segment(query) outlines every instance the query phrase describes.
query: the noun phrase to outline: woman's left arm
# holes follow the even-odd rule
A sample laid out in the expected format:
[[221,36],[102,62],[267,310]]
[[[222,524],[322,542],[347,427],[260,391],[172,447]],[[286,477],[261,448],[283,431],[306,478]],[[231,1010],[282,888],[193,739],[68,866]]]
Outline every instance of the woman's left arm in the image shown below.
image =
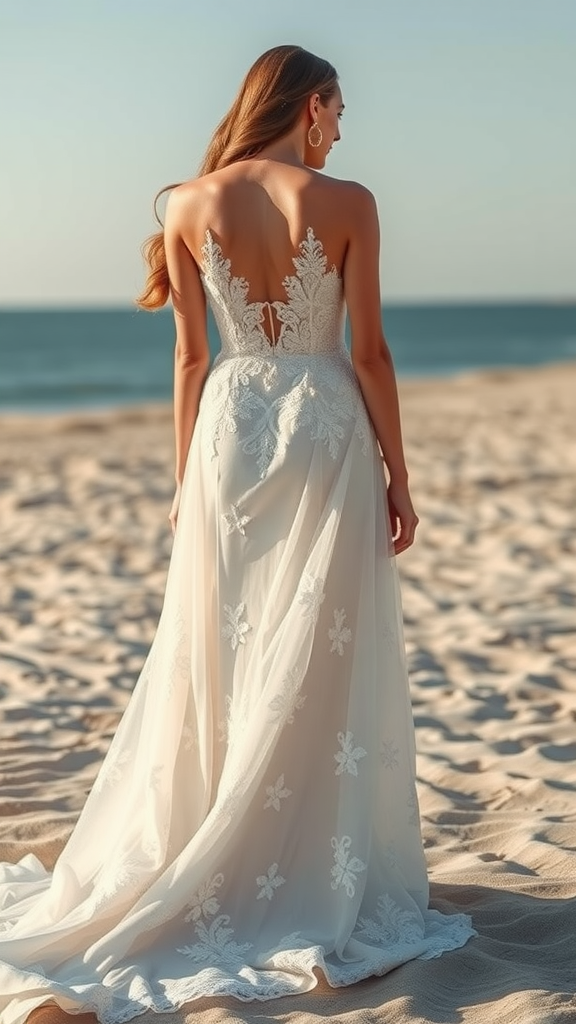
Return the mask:
[[176,333],[174,372],[174,418],[176,455],[175,476],[178,490],[181,485],[187,457],[197,416],[202,389],[210,364],[206,312],[206,300],[197,265],[183,238],[190,212],[187,192],[178,188],[171,193],[167,203],[164,233],[164,239]]

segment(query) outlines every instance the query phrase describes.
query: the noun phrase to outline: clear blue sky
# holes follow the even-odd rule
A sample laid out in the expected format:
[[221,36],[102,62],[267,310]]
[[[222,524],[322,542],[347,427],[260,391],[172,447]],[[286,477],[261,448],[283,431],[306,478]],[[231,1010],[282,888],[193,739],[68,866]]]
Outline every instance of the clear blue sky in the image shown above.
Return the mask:
[[296,42],[330,59],[339,70],[346,105],[341,136],[328,162],[327,173],[363,181],[377,194],[382,228],[382,300],[575,298],[576,289],[576,0],[161,0],[0,0],[0,95],[2,132],[0,166],[0,301],[1,305],[129,303],[144,278],[139,246],[154,227],[150,202],[161,185],[193,176],[212,129],[228,107],[247,68],[261,51],[280,42]]

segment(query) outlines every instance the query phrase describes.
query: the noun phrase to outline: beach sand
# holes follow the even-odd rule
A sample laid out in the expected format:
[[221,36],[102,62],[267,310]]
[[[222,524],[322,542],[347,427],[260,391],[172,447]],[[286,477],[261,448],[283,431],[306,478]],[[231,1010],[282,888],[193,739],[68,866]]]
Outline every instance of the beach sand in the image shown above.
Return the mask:
[[[208,998],[171,1015],[143,1014],[141,1024],[182,1021],[198,1024],[329,1021],[341,1024],[457,1024],[548,1024],[576,1022],[576,451],[574,408],[576,364],[522,371],[499,371],[435,381],[401,383],[404,430],[414,503],[421,519],[416,546],[399,559],[417,740],[419,795],[434,907],[471,912],[479,936],[463,948],[432,961],[416,961],[347,989],[331,989],[323,981],[312,993],[262,1004]],[[0,860],[17,860],[31,850],[50,868],[73,827],[136,680],[159,618],[171,542],[167,517],[172,494],[173,455],[170,410],[159,406],[109,412],[41,417],[0,417],[0,516],[2,568],[0,594]],[[68,1019],[47,1008],[41,1016],[44,1024]]]

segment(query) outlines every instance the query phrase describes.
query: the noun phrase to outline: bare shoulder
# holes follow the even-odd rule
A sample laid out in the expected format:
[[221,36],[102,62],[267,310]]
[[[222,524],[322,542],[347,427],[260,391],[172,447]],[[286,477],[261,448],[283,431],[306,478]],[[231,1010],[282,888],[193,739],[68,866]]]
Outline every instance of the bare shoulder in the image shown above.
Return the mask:
[[167,200],[165,219],[165,234],[172,234],[181,238],[196,260],[199,254],[204,237],[202,226],[207,216],[218,203],[222,193],[222,182],[213,180],[220,172],[189,180],[173,188]]
[[191,179],[176,186],[170,191],[167,203],[167,216],[169,215],[174,222],[181,218],[188,218],[190,214],[195,212],[201,201],[201,197],[204,190],[202,186],[202,179]]
[[200,226],[210,221],[215,212],[221,209],[223,200],[234,180],[230,172],[231,168],[227,167],[187,181],[177,186],[171,191],[166,209],[166,216],[180,232],[193,252],[201,237]]
[[346,209],[356,218],[358,217],[372,219],[377,213],[376,201],[373,193],[364,185],[359,182],[350,180],[340,182],[341,188],[341,201]]
[[369,224],[374,224],[378,218],[376,201],[373,193],[364,185],[358,181],[333,178],[323,174],[317,176],[321,179],[331,206],[335,205],[339,212],[340,218],[346,220],[350,225]]

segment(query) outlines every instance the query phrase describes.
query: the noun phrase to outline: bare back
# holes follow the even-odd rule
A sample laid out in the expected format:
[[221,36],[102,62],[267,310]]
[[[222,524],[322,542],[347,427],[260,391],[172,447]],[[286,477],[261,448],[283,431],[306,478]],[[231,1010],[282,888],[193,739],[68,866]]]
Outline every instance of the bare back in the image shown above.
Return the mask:
[[355,365],[378,363],[389,356],[382,329],[379,278],[379,225],[374,197],[368,189],[356,182],[332,178],[302,164],[261,157],[239,162],[176,187],[169,198],[164,237],[177,330],[177,343],[187,362],[207,362],[208,348],[204,289],[202,285],[203,249],[208,231],[229,264],[231,276],[248,284],[246,303],[267,304],[270,318],[268,339],[271,343],[281,328],[275,305],[286,300],[285,279],[294,273],[294,261],[310,227],[321,246],[328,270],[334,268],[342,283],[341,297],[351,325],[351,356]]
[[331,178],[310,169],[264,159],[240,162],[183,186],[188,191],[190,211],[184,240],[197,263],[201,267],[201,250],[208,228],[230,261],[233,274],[250,282],[249,301],[272,302],[286,298],[281,283],[293,270],[293,259],[310,226],[321,241],[328,264],[342,274],[349,237],[350,183]]

